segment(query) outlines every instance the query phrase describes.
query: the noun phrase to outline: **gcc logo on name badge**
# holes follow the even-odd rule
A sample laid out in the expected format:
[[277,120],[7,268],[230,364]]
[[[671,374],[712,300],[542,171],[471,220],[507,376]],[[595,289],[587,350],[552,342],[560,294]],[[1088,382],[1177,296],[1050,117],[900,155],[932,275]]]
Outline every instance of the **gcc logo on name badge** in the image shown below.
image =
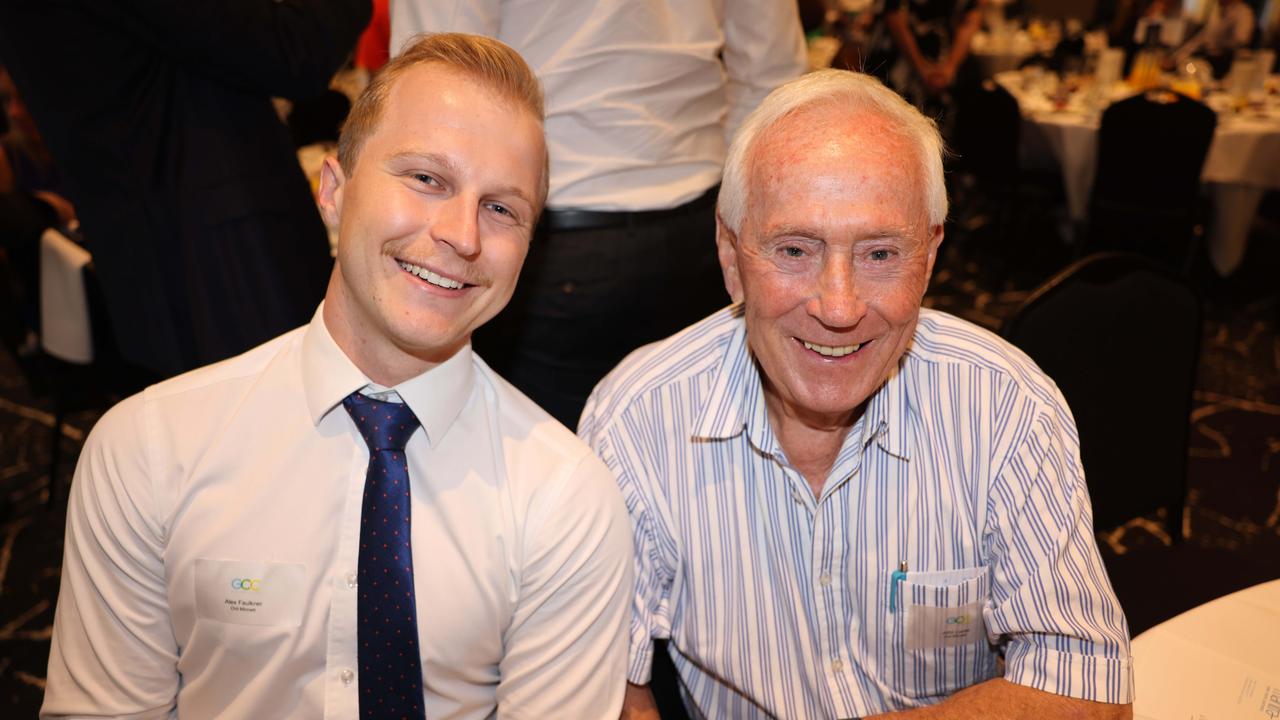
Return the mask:
[[962,615],[951,616],[946,618],[946,625],[967,625],[970,621],[968,614],[960,614]]
[[261,580],[256,578],[235,578],[231,580],[231,587],[236,590],[258,592],[261,588]]

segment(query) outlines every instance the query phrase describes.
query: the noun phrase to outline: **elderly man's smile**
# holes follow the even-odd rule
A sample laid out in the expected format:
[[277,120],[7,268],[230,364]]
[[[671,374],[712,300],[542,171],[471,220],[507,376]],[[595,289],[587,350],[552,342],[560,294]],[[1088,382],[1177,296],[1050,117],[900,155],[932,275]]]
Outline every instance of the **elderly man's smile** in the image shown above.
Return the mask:
[[869,342],[847,345],[831,346],[815,343],[799,338],[794,338],[806,349],[822,356],[837,359],[852,355]]

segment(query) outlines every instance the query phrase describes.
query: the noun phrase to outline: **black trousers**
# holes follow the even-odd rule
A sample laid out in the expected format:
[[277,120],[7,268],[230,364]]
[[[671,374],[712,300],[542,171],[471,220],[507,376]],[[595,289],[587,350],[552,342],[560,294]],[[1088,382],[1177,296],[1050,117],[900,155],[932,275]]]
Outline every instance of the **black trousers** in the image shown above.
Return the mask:
[[499,373],[569,428],[575,428],[584,405],[595,384],[632,350],[665,337],[728,304],[715,248],[714,192],[677,210],[657,213],[617,213],[615,226],[555,231],[540,223],[510,305],[497,317],[476,331],[472,341],[477,352]]

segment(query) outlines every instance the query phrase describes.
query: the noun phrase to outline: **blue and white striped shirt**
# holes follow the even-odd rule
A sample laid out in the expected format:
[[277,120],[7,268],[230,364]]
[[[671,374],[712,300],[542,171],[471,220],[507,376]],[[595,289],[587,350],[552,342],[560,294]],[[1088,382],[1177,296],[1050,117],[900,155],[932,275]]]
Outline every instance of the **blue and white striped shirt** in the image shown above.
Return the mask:
[[[634,352],[595,389],[578,430],[617,476],[635,526],[637,585],[631,628],[630,682],[644,685],[649,679],[654,638],[671,638],[672,655],[695,714],[716,718],[845,718],[935,703],[962,688],[996,676],[1002,650],[1006,680],[1050,692],[1104,702],[1132,702],[1128,628],[1097,551],[1073,418],[1057,388],[1025,355],[987,331],[940,312],[925,309],[898,370],[872,398],[846,440],[818,499],[788,462],[770,427],[758,370],[748,348],[740,307],[729,307],[672,337]],[[891,579],[905,561],[906,579]]]

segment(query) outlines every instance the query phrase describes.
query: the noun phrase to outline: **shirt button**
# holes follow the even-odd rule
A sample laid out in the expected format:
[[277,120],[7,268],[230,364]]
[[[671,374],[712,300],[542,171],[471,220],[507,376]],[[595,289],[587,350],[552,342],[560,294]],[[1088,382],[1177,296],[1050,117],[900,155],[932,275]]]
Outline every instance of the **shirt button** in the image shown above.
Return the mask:
[[354,573],[349,573],[346,577],[346,581],[348,589],[355,589],[357,586],[357,575]]
[[350,686],[354,680],[356,674],[350,669],[345,669],[341,672],[340,677],[345,687],[346,686]]
[[819,581],[822,586],[829,586],[831,583],[831,574],[823,572],[820,577]]
[[841,673],[844,668],[842,661],[837,659],[831,662],[831,668],[832,672],[837,673]]

